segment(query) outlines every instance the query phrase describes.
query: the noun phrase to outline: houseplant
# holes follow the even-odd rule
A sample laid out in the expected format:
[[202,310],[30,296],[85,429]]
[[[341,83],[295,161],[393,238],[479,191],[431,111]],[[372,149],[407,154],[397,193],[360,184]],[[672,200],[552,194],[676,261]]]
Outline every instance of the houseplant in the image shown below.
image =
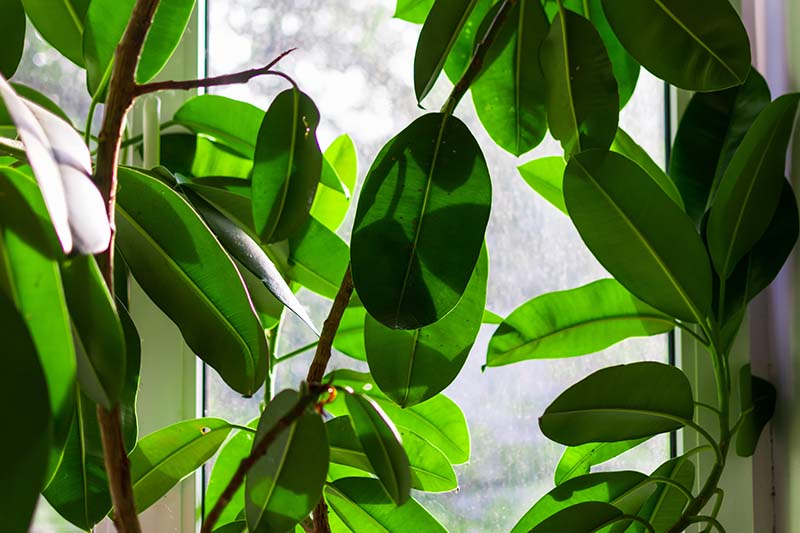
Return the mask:
[[[12,341],[15,373],[5,374],[3,406],[23,437],[5,451],[14,492],[3,499],[15,529],[24,529],[40,490],[65,517],[88,529],[112,508],[119,529],[137,531],[135,515],[225,445],[204,528],[211,530],[218,510],[230,530],[343,527],[365,531],[364,516],[390,530],[440,527],[409,495],[409,490],[454,488],[451,464],[466,461],[465,446],[451,446],[409,418],[409,413],[449,416],[463,442],[463,416],[438,393],[457,375],[484,316],[486,272],[482,241],[490,204],[489,172],[471,133],[452,113],[469,88],[485,128],[501,147],[519,156],[539,144],[547,128],[563,144],[566,159],[531,162],[523,169],[531,184],[571,216],[589,248],[616,279],[531,301],[500,324],[486,361],[489,367],[527,358],[581,355],[634,335],[661,333],[678,326],[707,347],[717,368],[718,406],[720,429],[717,436],[693,422],[695,406],[685,377],[677,369],[649,362],[604,370],[579,383],[557,399],[540,420],[544,434],[569,446],[557,488],[546,498],[570,504],[544,514],[536,505],[519,523],[519,530],[593,530],[599,527],[681,530],[692,521],[715,525],[715,512],[700,513],[713,494],[734,432],[747,454],[769,414],[770,387],[758,378],[750,381],[756,402],[730,427],[730,381],[727,355],[747,301],[771,280],[796,239],[796,209],[791,188],[780,179],[798,97],[789,95],[770,104],[763,83],[749,66],[749,45],[735,13],[723,0],[687,12],[683,2],[436,2],[398,2],[398,15],[426,22],[421,31],[413,78],[421,101],[444,68],[456,84],[441,113],[426,113],[388,143],[371,167],[356,212],[351,252],[330,231],[341,222],[349,191],[346,137],[322,155],[314,135],[319,113],[291,79],[266,113],[217,97],[202,96],[187,102],[172,119],[191,133],[162,135],[164,169],[117,168],[122,119],[133,98],[150,92],[244,81],[255,75],[282,75],[271,66],[215,79],[149,83],[177,44],[192,2],[65,2],[85,22],[78,34],[49,26],[42,2],[24,1],[22,7],[46,38],[75,63],[85,65],[92,102],[106,101],[94,166],[87,148],[68,124],[28,102],[50,105],[35,93],[3,85],[3,101],[20,142],[3,141],[10,158],[3,183],[4,332]],[[180,328],[188,344],[236,391],[254,395],[270,377],[282,305],[311,322],[291,291],[299,283],[334,300],[305,386],[278,394],[251,429],[216,419],[189,420],[136,441],[133,408],[136,386],[137,334],[124,310],[126,269]],[[634,87],[639,63],[676,86],[699,91],[682,124],[669,177],[617,126],[617,112]],[[572,474],[651,435],[686,427],[702,432],[718,464],[699,494],[691,494],[691,456],[671,461],[652,474]],[[371,376],[343,372],[324,378],[325,366],[342,317],[361,322]],[[326,249],[328,269],[307,274],[309,248]],[[24,413],[13,411],[12,397],[36,397]],[[420,477],[420,465],[434,465],[444,482]],[[117,223],[117,254],[107,251],[111,219]],[[596,487],[616,491],[613,502],[598,502]],[[99,461],[100,436],[101,432],[109,489]],[[311,406],[338,415],[325,424]],[[564,500],[577,487],[590,497]],[[709,17],[722,21],[714,32],[705,28]],[[325,498],[308,519],[323,490]]]

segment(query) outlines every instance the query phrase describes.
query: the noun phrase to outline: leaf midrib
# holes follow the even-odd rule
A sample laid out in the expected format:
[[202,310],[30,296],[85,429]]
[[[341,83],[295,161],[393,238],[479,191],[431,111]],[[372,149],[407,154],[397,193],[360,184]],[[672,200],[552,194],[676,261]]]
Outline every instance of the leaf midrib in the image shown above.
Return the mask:
[[[449,482],[453,480],[436,472],[424,468],[420,465],[416,465],[410,464],[409,467],[411,471],[419,476],[420,473],[426,476],[435,478],[444,482]],[[332,456],[334,451],[344,456],[352,456],[361,459],[368,459],[365,452],[339,446],[334,446],[330,446],[331,454]],[[332,460],[330,461],[347,466],[354,466],[351,464]]]
[[[264,514],[269,506],[269,504],[281,477],[288,455],[293,443],[294,436],[297,430],[298,425],[302,422],[302,417],[288,428],[286,440],[286,446],[283,448],[280,459],[267,494],[262,505],[261,504],[256,522],[257,528],[261,523]],[[270,427],[277,427],[277,422]]]
[[662,411],[658,411],[647,409],[641,409],[618,407],[599,407],[587,409],[569,409],[546,413],[541,418],[552,417],[557,417],[570,416],[582,414],[613,413],[621,413],[636,414],[669,420],[680,424],[684,426],[688,426],[692,423],[689,419]]
[[274,235],[277,229],[280,224],[286,202],[291,184],[295,157],[295,151],[297,147],[297,139],[299,114],[300,95],[298,89],[292,89],[293,93],[293,110],[292,117],[291,138],[289,150],[289,155],[285,171],[284,180],[281,190],[281,194],[279,198],[278,208],[275,223],[270,233],[268,240]]
[[566,18],[566,11],[559,2],[559,17],[562,30],[562,37],[561,42],[565,68],[563,73],[565,77],[568,108],[570,119],[574,128],[576,146],[579,152],[582,151],[580,139],[580,133],[577,121],[577,115],[574,105],[573,92],[570,77],[570,62],[568,42],[568,30]]
[[411,351],[409,358],[407,371],[401,405],[404,406],[407,404],[411,386],[411,378],[413,371],[418,345],[420,333],[421,329],[416,329],[414,333]]
[[[361,403],[358,398],[354,398],[359,407],[362,411],[362,414],[377,437],[380,444],[379,448],[383,457],[386,461],[398,498],[402,498],[401,490],[397,474],[394,469],[394,465],[389,454],[386,444],[384,441],[384,436],[381,430],[372,418],[371,414]],[[377,470],[374,465],[367,454],[367,458],[372,467]],[[368,403],[370,401],[365,399],[364,401]],[[379,416],[376,410],[375,412],[376,416]]]
[[[438,427],[434,422],[425,417],[417,411],[416,411],[412,408],[405,410],[405,413],[414,417],[420,423],[432,430],[456,450],[460,453],[465,453],[469,456],[469,452],[464,450],[461,445],[458,444],[442,431]],[[419,432],[414,430],[410,425],[394,422],[397,427],[401,427],[419,435]],[[394,403],[387,399],[385,401],[392,405]],[[380,407],[380,402],[376,398],[376,402]]]
[[[390,533],[373,515],[368,512],[356,502],[342,492],[333,484],[328,484],[327,488],[338,495],[339,497],[348,502],[359,510],[361,511],[362,518],[365,516],[371,523],[385,533]],[[347,519],[344,515],[337,512],[337,516],[353,531],[358,531]],[[335,505],[334,510],[335,512]]]

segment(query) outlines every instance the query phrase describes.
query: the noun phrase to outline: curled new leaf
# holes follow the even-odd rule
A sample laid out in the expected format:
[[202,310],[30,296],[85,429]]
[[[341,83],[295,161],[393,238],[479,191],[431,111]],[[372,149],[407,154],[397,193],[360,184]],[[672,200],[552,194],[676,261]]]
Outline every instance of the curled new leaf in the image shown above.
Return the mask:
[[736,435],[736,454],[742,457],[748,457],[754,454],[762,431],[774,414],[777,396],[777,391],[772,384],[760,377],[751,375],[750,365],[744,365],[741,370],[739,376],[741,422]]

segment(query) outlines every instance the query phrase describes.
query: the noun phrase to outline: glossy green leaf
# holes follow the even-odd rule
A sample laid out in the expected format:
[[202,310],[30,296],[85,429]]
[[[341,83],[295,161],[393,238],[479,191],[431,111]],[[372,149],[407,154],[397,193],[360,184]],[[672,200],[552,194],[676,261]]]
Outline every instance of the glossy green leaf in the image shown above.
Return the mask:
[[423,402],[445,389],[456,377],[461,370],[480,329],[486,300],[486,288],[488,277],[488,256],[484,248],[462,298],[449,314],[435,323],[413,331],[390,329],[367,315],[364,330],[364,337],[367,359],[372,375],[380,389],[401,407],[406,407]]
[[309,326],[318,335],[318,330],[309,315],[307,310],[299,301],[277,269],[265,252],[247,233],[202,199],[192,194],[189,198],[195,208],[203,218],[222,244],[231,255],[253,274],[258,277],[271,294]]
[[25,14],[21,0],[1,0],[0,5],[0,10],[3,14],[0,24],[0,72],[4,77],[9,78],[15,73],[21,59],[25,40],[26,20]]
[[126,358],[126,344],[121,322],[114,302],[95,260],[92,256],[80,256],[62,263],[62,273],[66,298],[76,334],[75,340],[77,345],[77,376],[83,390],[93,401],[109,409],[118,403],[125,380]]
[[491,182],[485,160],[478,144],[464,123],[457,118],[439,113],[430,113],[416,120],[384,147],[369,172],[360,196],[351,243],[353,278],[356,289],[370,316],[392,328],[417,329],[437,321],[451,310],[463,294],[479,256],[491,204]]
[[392,17],[418,24],[423,24],[435,0],[397,0],[395,11]]
[[540,59],[546,83],[547,95],[547,117],[551,133],[560,142],[567,157],[592,148],[607,149],[611,144],[616,133],[619,116],[619,99],[618,90],[611,63],[600,35],[589,21],[572,11],[565,10],[556,16],[540,49]]
[[636,298],[614,279],[604,279],[571,290],[548,293],[530,300],[511,313],[495,332],[489,344],[487,355],[487,366],[500,366],[530,359],[570,357],[597,352],[630,337],[647,336],[667,332],[674,328],[673,319]]
[[[629,471],[619,471],[588,474],[568,480],[550,491],[535,503],[517,523],[510,533],[526,533],[549,518],[563,510],[584,502],[602,502],[616,504],[621,501],[631,492],[638,488],[647,477],[639,472]],[[574,529],[570,527],[561,531],[591,531]]]
[[742,420],[736,435],[736,454],[742,457],[749,457],[754,454],[761,434],[767,423],[772,419],[775,409],[777,398],[777,392],[774,386],[766,380],[751,374],[751,368],[749,364],[742,367],[739,376],[740,398],[740,409]]
[[415,499],[410,499],[402,505],[397,505],[388,497],[379,480],[359,477],[352,477],[337,480],[326,485],[324,490],[325,500],[336,515],[354,532],[399,533],[411,530],[429,533],[443,533],[447,530],[422,506]]
[[728,0],[708,0],[700,4],[687,0],[603,0],[603,8],[608,21],[622,44],[640,64],[658,77],[678,87],[689,90],[706,91],[723,89],[744,83],[750,67],[750,47],[746,31],[737,13]]
[[[426,402],[403,409],[396,405],[377,388],[368,373],[361,373],[350,370],[338,370],[326,376],[334,385],[350,387],[359,393],[366,394],[380,407],[400,430],[408,429],[441,450],[452,464],[461,464],[467,462],[470,456],[470,436],[465,417],[458,406],[451,400],[442,394],[438,394]],[[336,416],[347,414],[347,409],[343,400],[339,399],[325,407]]]
[[[267,451],[266,455],[257,462],[247,475],[245,487],[245,512],[249,530],[255,533],[284,532],[310,513],[321,497],[329,460],[327,436],[321,417],[309,409],[289,427],[281,432]],[[261,417],[255,439],[257,443],[279,420],[295,406],[299,396],[296,391],[284,390],[271,400]]]
[[498,4],[499,0],[477,0],[466,21],[461,28],[444,64],[444,70],[450,81],[454,84],[459,80],[467,68],[472,58],[477,41],[481,38],[486,29],[487,17],[491,9]]
[[500,325],[503,321],[503,317],[500,316],[493,312],[488,309],[485,309],[483,314],[482,323],[485,324]]
[[[245,520],[236,520],[236,521],[225,524],[220,527],[214,529],[214,533],[246,533],[247,529],[247,524]],[[223,523],[223,520],[218,521]]]
[[242,264],[234,260],[243,282],[263,329],[270,330],[278,325],[282,316],[285,307],[266,287],[262,280],[257,277],[253,274]]
[[711,270],[705,248],[690,219],[637,164],[617,153],[593,150],[575,155],[565,170],[564,191],[568,211],[583,240],[598,260],[618,281],[635,295],[649,304],[683,321],[702,322],[711,304]]
[[263,385],[267,370],[267,346],[263,331],[234,264],[199,217],[179,195],[160,182],[130,169],[120,169],[117,217],[118,245],[133,275],[157,305],[178,325],[187,343],[194,352],[217,371],[232,388],[245,395],[251,395]]
[[367,360],[364,334],[366,311],[363,307],[354,307],[350,306],[345,310],[333,341],[333,347],[337,350],[352,358],[363,361]]
[[[637,514],[651,524],[657,533],[666,533],[681,515],[687,503],[686,497],[679,489],[662,484],[658,484],[656,489],[650,496]],[[655,470],[651,476],[665,477],[669,478],[690,490],[695,484],[695,467],[691,460],[682,456],[668,461]],[[641,532],[647,531],[643,525],[634,523],[628,531]]]
[[[531,150],[541,142],[547,130],[544,76],[537,61],[531,61],[531,55],[538,50],[548,31],[548,24],[546,16],[539,0],[520,0],[509,12],[497,38],[487,54],[491,60],[471,86],[473,102],[479,118],[493,140],[506,151],[518,156]],[[488,16],[493,18],[495,11],[491,10]]]
[[461,32],[478,0],[436,0],[425,21],[418,40],[414,61],[414,85],[417,101],[421,102],[430,91],[435,83],[445,64],[446,59],[453,48]]
[[787,149],[800,99],[800,94],[783,95],[767,106],[758,116],[733,156],[723,176],[708,219],[707,236],[709,252],[716,270],[724,279],[730,275],[738,262],[763,234],[770,222],[778,204],[782,188]]
[[186,101],[175,113],[173,120],[199,134],[206,135],[231,148],[247,158],[252,158],[254,153],[259,130],[265,114],[264,111],[253,105],[222,96],[208,94],[194,97]]
[[[335,139],[324,153],[322,173],[311,210],[311,215],[332,231],[336,231],[342,222],[350,205],[350,201],[355,187],[357,175],[357,153],[352,140],[348,135],[344,134]],[[330,187],[326,182],[326,176],[335,182]]]
[[556,468],[554,479],[555,485],[560,485],[569,480],[589,473],[592,467],[610,460],[632,449],[648,439],[643,438],[631,440],[601,443],[590,443],[566,448]]
[[[27,531],[47,472],[50,449],[51,416],[46,379],[36,353],[36,347],[22,318],[11,301],[0,290],[0,335],[3,340],[3,370],[0,374],[0,415],[7,428],[13,428],[13,438],[0,438],[0,514],[3,518],[3,529],[12,533]],[[20,400],[24,401],[24,408],[20,408]]]
[[259,130],[254,159],[252,182],[252,208],[256,231],[263,242],[274,242],[286,239],[297,233],[306,223],[320,177],[322,166],[322,156],[316,137],[316,129],[319,122],[319,113],[313,101],[305,94],[294,88],[280,93],[270,105]]
[[670,156],[670,174],[682,196],[686,207],[686,211],[698,226],[716,193],[719,183],[735,152],[758,115],[770,102],[770,92],[764,78],[752,68],[743,86],[718,91],[694,94],[682,116]]
[[[409,430],[399,429],[403,446],[409,459],[411,478],[411,488],[422,490],[426,492],[444,492],[455,490],[458,484],[454,470],[443,453],[426,441]],[[330,448],[331,463],[346,465],[375,474],[374,470],[351,425],[350,416],[340,416],[327,422],[326,427]]]
[[27,16],[42,37],[68,59],[80,67],[84,66],[82,46],[84,27],[84,21],[90,0],[21,0]]
[[[90,94],[94,95],[100,88],[101,83],[109,74],[117,45],[121,41],[136,0],[92,0],[85,15],[85,31],[83,35],[83,54],[87,71],[87,86]],[[176,48],[183,34],[194,6],[195,0],[167,0],[159,3],[143,47],[136,74],[136,82],[143,83],[149,81],[159,73]]]
[[518,167],[519,173],[529,186],[551,204],[565,214],[567,214],[566,206],[564,202],[563,191],[563,177],[566,164],[562,156],[553,156],[536,159],[528,162]]
[[[254,431],[239,431],[222,446],[214,462],[206,487],[204,508],[207,515],[215,505],[243,459],[249,455],[254,442],[255,432],[259,419],[257,418],[247,424]],[[244,508],[244,487],[242,486],[236,491],[218,519],[218,523],[222,524],[236,520],[237,516]]]
[[310,216],[305,227],[297,234],[289,239],[289,251],[286,267],[286,272],[292,280],[299,283],[308,289],[327,298],[334,299],[347,268],[350,257],[350,250],[341,238]]
[[411,478],[408,456],[403,448],[400,435],[388,417],[372,400],[359,394],[346,394],[345,399],[350,418],[350,422],[372,468],[393,501],[400,505],[406,502],[410,495]]
[[568,530],[592,532],[597,531],[608,525],[612,524],[623,517],[623,513],[616,507],[607,503],[591,501],[585,501],[560,510],[531,529],[529,533],[560,533]]
[[181,422],[168,426],[142,438],[129,455],[131,466],[131,478],[137,511],[142,512],[156,502],[181,480],[196,470],[212,457],[226,439],[231,430],[230,424],[222,419],[212,418],[201,418]]
[[[44,204],[35,182],[19,172],[3,168],[0,172],[0,264],[0,293],[4,293],[16,306],[27,325],[46,378],[53,421],[53,444],[56,451],[64,444],[69,428],[74,402],[76,366],[70,322],[59,268],[48,233],[50,225]],[[51,469],[57,460],[58,452],[50,460]]]
[[[553,401],[539,420],[540,429],[548,438],[566,445],[573,446],[594,442],[613,442],[650,436],[679,429],[692,419],[694,408],[692,392],[688,379],[679,369],[665,364],[652,362],[641,362],[604,368],[594,373],[569,388]],[[658,383],[658,387],[653,387],[652,383]]]
[[243,179],[228,177],[201,177],[183,181],[180,186],[194,191],[240,226],[255,236],[255,226],[252,215],[251,190],[249,182]]
[[611,150],[623,155],[638,164],[669,197],[683,210],[685,210],[683,200],[681,194],[673,180],[669,177],[659,165],[655,163],[647,152],[640,146],[620,127],[611,146]]

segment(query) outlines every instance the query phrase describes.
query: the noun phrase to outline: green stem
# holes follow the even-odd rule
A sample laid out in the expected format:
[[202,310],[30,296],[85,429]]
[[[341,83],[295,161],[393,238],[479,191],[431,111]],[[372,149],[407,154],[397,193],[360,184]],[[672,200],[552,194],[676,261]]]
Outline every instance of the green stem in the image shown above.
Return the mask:
[[[714,495],[716,495],[716,499],[710,516],[715,519],[719,512],[724,496],[724,491],[719,487],[714,491]],[[711,528],[714,525],[710,522],[703,533],[709,533]]]
[[659,483],[670,486],[676,489],[682,493],[686,497],[688,501],[692,501],[695,498],[691,491],[681,484],[672,479],[667,477],[657,476],[650,476],[647,480],[648,483]]
[[710,341],[706,337],[704,332],[702,337],[698,333],[693,330],[691,325],[685,324],[679,321],[675,321],[675,325],[679,328],[693,337],[700,343],[708,349],[710,345]]
[[105,92],[111,76],[113,63],[108,66],[100,83],[92,98],[89,109],[85,126],[84,135],[84,142],[88,148],[92,136],[91,133],[93,119],[96,108]]
[[711,411],[715,413],[718,417],[722,417],[722,412],[721,414],[720,410],[709,404],[702,402],[694,401],[695,405],[699,407],[702,407]]
[[648,532],[655,533],[655,530],[651,524],[647,521],[639,516],[626,514],[613,519],[598,528],[592,530],[592,532],[600,531],[615,523],[622,522],[631,521],[636,522],[641,524],[645,527]]
[[230,426],[235,429],[251,433],[256,433],[256,429],[247,426],[233,423],[229,423]]
[[699,515],[686,518],[689,524],[698,523],[706,523],[710,526],[714,526],[720,533],[725,533],[725,529],[715,517]]
[[279,363],[284,362],[296,356],[304,353],[315,347],[319,344],[319,339],[308,344],[279,357],[278,357],[273,360],[275,363]]

